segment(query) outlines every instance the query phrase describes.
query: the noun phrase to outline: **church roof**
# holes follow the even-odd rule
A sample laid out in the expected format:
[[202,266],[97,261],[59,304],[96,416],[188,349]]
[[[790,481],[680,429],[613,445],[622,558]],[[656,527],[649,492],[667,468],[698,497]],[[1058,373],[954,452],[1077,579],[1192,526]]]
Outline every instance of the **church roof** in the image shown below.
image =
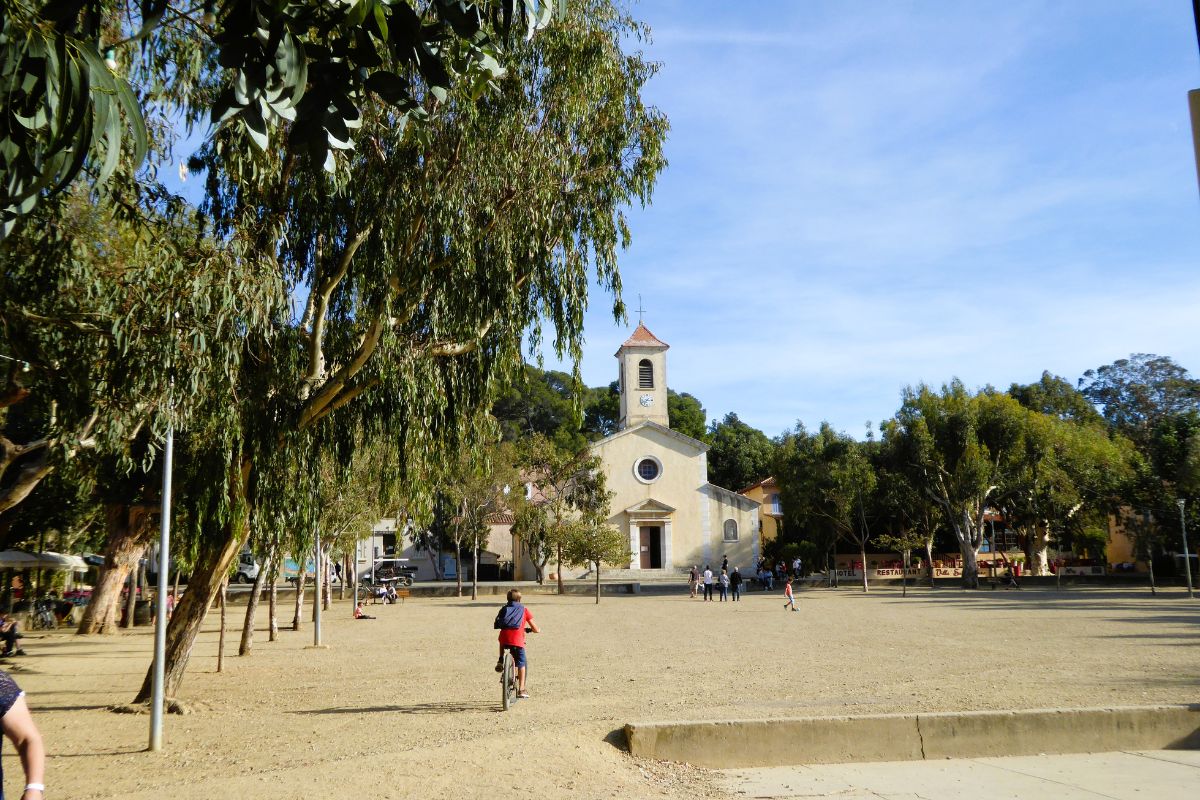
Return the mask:
[[739,491],[740,494],[744,494],[756,488],[762,487],[764,490],[770,487],[777,487],[775,479],[773,476],[769,476],[769,477],[751,484]]
[[655,337],[644,324],[640,321],[637,327],[629,338],[623,343],[622,348],[629,347],[658,347],[667,348],[670,346]]
[[756,508],[761,507],[761,503],[732,490],[724,488],[707,481],[706,485],[710,491],[717,494],[724,495],[726,499],[731,501],[740,507],[749,510]]
[[655,431],[690,445],[698,452],[707,452],[711,447],[707,444],[654,421],[644,421],[635,425],[622,429],[589,445],[593,450],[617,438],[647,429]]

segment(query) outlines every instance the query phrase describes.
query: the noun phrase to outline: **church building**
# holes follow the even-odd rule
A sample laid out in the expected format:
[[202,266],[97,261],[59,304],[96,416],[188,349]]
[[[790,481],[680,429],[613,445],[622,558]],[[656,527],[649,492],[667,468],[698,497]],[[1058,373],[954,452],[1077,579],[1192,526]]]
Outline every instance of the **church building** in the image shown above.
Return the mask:
[[612,496],[609,523],[629,535],[630,570],[658,570],[675,574],[696,564],[702,571],[707,563],[718,575],[723,557],[747,575],[752,572],[759,556],[759,502],[707,481],[707,444],[669,428],[666,356],[668,346],[640,324],[615,355],[619,363],[619,419],[617,432],[591,445],[592,452],[601,459]]

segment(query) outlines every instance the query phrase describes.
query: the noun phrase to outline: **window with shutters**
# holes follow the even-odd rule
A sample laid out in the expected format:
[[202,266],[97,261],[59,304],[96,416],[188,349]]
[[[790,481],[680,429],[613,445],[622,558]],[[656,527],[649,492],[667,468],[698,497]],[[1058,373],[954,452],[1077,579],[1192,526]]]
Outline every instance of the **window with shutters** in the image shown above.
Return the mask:
[[639,362],[639,389],[649,389],[654,388],[654,383],[653,366],[650,360],[644,359]]

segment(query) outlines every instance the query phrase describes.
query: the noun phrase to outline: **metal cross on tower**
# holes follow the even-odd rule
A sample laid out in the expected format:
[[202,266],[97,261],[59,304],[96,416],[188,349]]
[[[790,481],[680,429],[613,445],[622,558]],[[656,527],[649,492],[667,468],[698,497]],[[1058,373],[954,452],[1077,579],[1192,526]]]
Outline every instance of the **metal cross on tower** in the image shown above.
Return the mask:
[[639,305],[636,310],[639,315],[639,324],[643,323],[643,315],[645,310],[642,306],[642,297],[639,293]]

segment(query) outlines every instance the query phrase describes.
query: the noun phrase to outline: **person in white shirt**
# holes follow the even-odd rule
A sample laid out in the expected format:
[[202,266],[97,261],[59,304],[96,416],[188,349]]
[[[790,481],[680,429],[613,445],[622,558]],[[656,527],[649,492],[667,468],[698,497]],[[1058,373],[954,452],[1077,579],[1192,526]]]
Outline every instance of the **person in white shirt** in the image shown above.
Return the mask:
[[713,573],[709,565],[706,565],[703,575],[704,591],[704,601],[712,601],[713,597]]

